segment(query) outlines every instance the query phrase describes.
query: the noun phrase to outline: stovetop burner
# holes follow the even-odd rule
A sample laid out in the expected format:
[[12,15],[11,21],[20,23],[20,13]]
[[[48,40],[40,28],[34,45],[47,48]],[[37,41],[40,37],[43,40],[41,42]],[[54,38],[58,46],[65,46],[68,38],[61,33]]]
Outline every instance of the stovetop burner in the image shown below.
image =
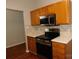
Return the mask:
[[60,36],[60,30],[58,29],[51,29],[50,31],[46,32],[45,33],[45,34],[38,36],[35,38],[42,40],[46,40],[50,41],[52,39],[56,38],[56,37]]
[[52,39],[50,38],[45,36],[45,35],[41,35],[35,38],[44,39]]
[[51,37],[47,37],[43,34],[44,35],[37,36],[36,39],[45,40],[49,40],[50,42],[50,40],[55,38],[59,36],[60,35],[55,36],[57,35]]

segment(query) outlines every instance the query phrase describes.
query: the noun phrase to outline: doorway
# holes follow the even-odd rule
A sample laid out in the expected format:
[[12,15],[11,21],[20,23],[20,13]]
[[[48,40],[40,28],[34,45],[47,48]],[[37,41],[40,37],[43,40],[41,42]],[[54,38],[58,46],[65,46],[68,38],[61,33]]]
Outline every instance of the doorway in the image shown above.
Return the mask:
[[6,9],[6,46],[7,48],[10,47],[23,43],[25,41],[24,38],[25,40],[24,35],[24,22],[23,15],[23,11],[14,10],[10,9]]

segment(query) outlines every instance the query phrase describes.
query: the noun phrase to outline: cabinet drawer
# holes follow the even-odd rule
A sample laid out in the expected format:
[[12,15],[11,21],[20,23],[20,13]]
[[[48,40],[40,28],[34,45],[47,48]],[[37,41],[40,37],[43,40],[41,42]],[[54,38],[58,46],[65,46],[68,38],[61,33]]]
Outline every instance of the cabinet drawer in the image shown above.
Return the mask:
[[53,51],[56,53],[65,54],[65,50],[63,49],[53,47]]
[[60,43],[54,42],[53,41],[52,46],[56,48],[63,49],[65,48],[65,45]]

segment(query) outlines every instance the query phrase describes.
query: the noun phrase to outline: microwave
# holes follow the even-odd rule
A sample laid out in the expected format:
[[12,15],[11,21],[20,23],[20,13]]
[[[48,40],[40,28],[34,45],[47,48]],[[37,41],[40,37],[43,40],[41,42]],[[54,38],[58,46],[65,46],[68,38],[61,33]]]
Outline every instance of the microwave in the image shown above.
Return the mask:
[[47,25],[56,25],[56,15],[54,14],[52,15],[44,16],[40,16],[40,24]]

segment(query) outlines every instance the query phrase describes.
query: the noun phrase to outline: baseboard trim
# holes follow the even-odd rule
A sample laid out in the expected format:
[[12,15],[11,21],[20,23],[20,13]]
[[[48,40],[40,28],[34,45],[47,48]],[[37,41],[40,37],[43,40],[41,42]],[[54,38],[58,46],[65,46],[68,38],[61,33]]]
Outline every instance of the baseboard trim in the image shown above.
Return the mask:
[[6,48],[15,47],[13,46],[19,45],[25,43],[25,42],[26,41],[15,44],[7,46]]
[[29,53],[29,50],[26,50],[26,53]]

